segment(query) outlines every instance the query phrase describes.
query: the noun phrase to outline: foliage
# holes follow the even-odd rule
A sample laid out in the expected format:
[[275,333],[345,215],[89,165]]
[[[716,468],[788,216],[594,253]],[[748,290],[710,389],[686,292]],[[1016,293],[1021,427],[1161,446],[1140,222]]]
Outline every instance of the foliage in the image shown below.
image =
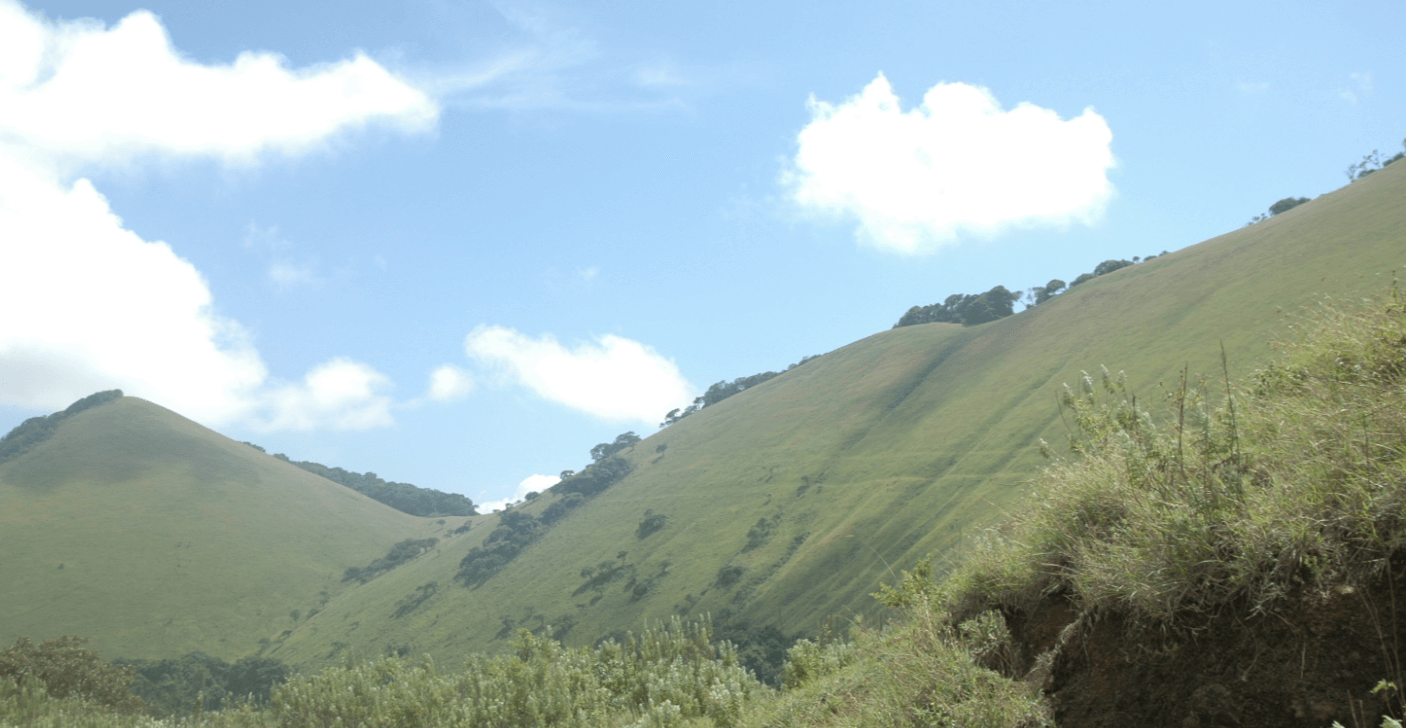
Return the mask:
[[35,445],[48,439],[55,431],[60,422],[80,412],[117,399],[124,395],[119,388],[95,393],[76,401],[64,410],[45,416],[40,416],[27,419],[0,439],[0,463],[18,457]]
[[1287,211],[1310,201],[1307,197],[1290,197],[1281,199],[1269,207],[1268,212],[1257,215],[1248,222],[1247,225],[1252,225],[1263,221]]
[[241,658],[233,664],[200,652],[193,652],[175,659],[119,661],[135,670],[135,678],[129,690],[145,702],[148,712],[160,716],[185,716],[201,710],[221,710],[241,700],[249,700],[256,704],[266,704],[273,688],[287,680],[291,670],[278,659],[253,656]]
[[557,500],[546,507],[538,518],[520,511],[507,511],[501,515],[499,523],[481,546],[473,547],[461,561],[454,580],[474,590],[502,570],[524,550],[587,498],[599,494],[629,473],[633,469],[629,462],[613,454],[641,440],[631,431],[617,437],[614,443],[597,445],[591,453],[598,460],[580,472],[564,471],[562,480],[548,490],[558,496]]
[[0,684],[23,687],[27,678],[38,682],[48,695],[56,699],[75,698],[121,713],[133,713],[143,709],[142,701],[127,690],[136,675],[132,668],[112,664],[102,659],[97,653],[82,647],[88,639],[72,636],[64,636],[35,644],[27,638],[20,638],[12,645],[0,652]]
[[1269,215],[1274,216],[1280,214],[1300,205],[1309,202],[1309,198],[1303,197],[1294,198],[1290,197],[1279,200],[1269,207]]
[[376,559],[364,567],[347,567],[342,582],[355,580],[363,584],[385,572],[395,568],[415,558],[438,545],[438,538],[431,537],[426,539],[407,539],[399,542],[392,546],[385,556]]
[[653,514],[652,511],[646,511],[644,518],[640,522],[636,531],[636,538],[643,539],[658,532],[666,525],[667,517],[662,514]]
[[550,488],[551,491],[560,495],[577,494],[587,497],[598,495],[627,475],[633,468],[629,462],[620,457],[610,457],[592,464],[571,478],[560,482]]
[[784,691],[776,700],[756,703],[744,725],[774,728],[807,728],[853,726],[920,726],[1023,727],[1051,725],[1051,720],[1035,686],[1017,682],[982,664],[982,657],[1009,647],[1009,635],[992,627],[1001,620],[990,618],[954,627],[930,599],[930,589],[915,578],[899,588],[910,592],[899,600],[901,620],[880,631],[857,627],[855,640],[824,638],[818,641],[800,640],[790,649],[782,680]]
[[941,322],[958,323],[969,326],[989,322],[1012,315],[1014,303],[1020,299],[1021,291],[1012,292],[999,285],[981,294],[952,294],[943,303],[920,307],[914,305],[892,328],[928,323]]
[[[442,516],[468,516],[477,515],[476,507],[471,500],[461,494],[444,492],[415,486],[409,483],[389,482],[382,479],[374,472],[358,473],[309,461],[293,461],[283,454],[279,453],[273,456],[296,466],[350,488],[377,501],[412,515],[425,517]],[[262,451],[261,447],[248,443],[244,443]]]
[[[744,377],[740,377],[731,381],[723,380],[713,384],[687,408],[673,410],[668,413],[664,422],[660,424],[661,428],[672,424],[709,406],[714,405],[743,391],[753,388],[780,375],[773,370]],[[819,355],[804,356],[800,361],[788,366],[784,371],[788,372],[819,357]]]
[[1066,284],[1063,280],[1057,279],[1052,279],[1044,286],[1036,286],[1030,290],[1025,301],[1026,307],[1033,307],[1045,302],[1059,293],[1066,288]]
[[593,462],[600,463],[621,451],[632,446],[642,440],[632,431],[620,434],[612,443],[601,443],[592,448],[591,453]]
[[[1364,156],[1362,160],[1349,166],[1345,172],[1350,183],[1367,176],[1401,159],[1406,156],[1406,151],[1384,158],[1378,150],[1373,150],[1372,152]],[[1406,148],[1406,138],[1401,144]]]
[[502,514],[499,524],[480,547],[474,547],[461,561],[455,580],[470,588],[476,588],[500,571],[524,549],[538,538],[545,529],[544,524],[537,518],[519,511],[509,511]]
[[1057,461],[1043,473],[1033,492],[1038,497],[961,566],[948,583],[957,614],[972,614],[991,607],[1024,608],[1047,593],[1062,592],[1082,611],[1115,607],[1132,618],[1167,623],[1240,599],[1257,610],[1272,611],[1278,599],[1300,586],[1323,591],[1353,587],[1384,569],[1390,557],[1406,544],[1406,397],[1406,312],[1395,291],[1361,311],[1323,310],[1309,325],[1307,334],[1286,344],[1280,361],[1258,371],[1243,387],[1186,380],[1164,395],[1165,415],[1156,419],[1139,405],[1122,376],[1102,375],[1099,385],[1087,374],[1077,391],[1067,389],[1062,400],[1078,429],[1070,444],[1077,459]]

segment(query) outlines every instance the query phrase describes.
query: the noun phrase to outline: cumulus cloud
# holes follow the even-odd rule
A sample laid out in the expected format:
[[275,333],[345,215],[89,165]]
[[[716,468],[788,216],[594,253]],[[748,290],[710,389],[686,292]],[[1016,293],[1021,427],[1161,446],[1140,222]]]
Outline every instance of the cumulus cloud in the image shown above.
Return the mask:
[[475,384],[472,375],[460,368],[452,365],[443,365],[433,371],[431,375],[429,388],[426,396],[431,400],[445,402],[459,399],[466,396],[472,392]]
[[858,220],[857,238],[864,244],[898,254],[920,254],[957,241],[961,233],[990,236],[1009,228],[1096,222],[1115,191],[1106,174],[1116,164],[1110,149],[1112,134],[1105,120],[1090,108],[1074,119],[1062,120],[1056,112],[1024,102],[1006,111],[988,89],[961,83],[941,83],[928,90],[919,106],[905,112],[887,79],[881,74],[859,94],[836,105],[810,98],[811,121],[798,135],[798,150],[782,177],[793,198],[803,209]]
[[210,424],[247,423],[272,429],[360,429],[389,424],[388,380],[366,364],[336,358],[315,368],[298,384],[272,379],[244,327],[218,313],[208,281],[165,242],[146,241],[125,226],[91,182],[77,175],[88,166],[141,161],[145,155],[208,157],[247,164],[270,152],[289,154],[309,151],[341,132],[377,122],[412,131],[433,123],[437,110],[432,101],[364,56],[309,69],[289,69],[278,55],[245,53],[228,65],[201,65],[178,54],[155,16],[138,11],[109,29],[95,21],[51,22],[9,0],[0,0],[0,250],[0,308],[13,313],[0,320],[0,402],[35,409],[57,409],[95,390],[118,387]]
[[600,336],[595,344],[584,343],[572,348],[565,347],[550,335],[534,338],[505,327],[481,325],[468,335],[465,345],[469,356],[487,366],[497,368],[513,380],[546,399],[610,422],[657,422],[666,412],[691,402],[697,389],[685,379],[674,362],[645,344],[613,335]]
[[338,430],[364,430],[393,424],[390,412],[392,400],[385,392],[392,386],[389,379],[366,364],[343,358],[336,358],[312,369],[300,384],[274,387],[267,395],[269,413],[267,419],[257,424],[263,429],[305,431],[327,427]]
[[438,107],[428,96],[401,81],[366,55],[305,69],[291,69],[278,54],[244,52],[229,65],[203,65],[178,54],[159,19],[147,11],[135,11],[108,29],[93,21],[51,23],[6,0],[0,2],[0,46],[8,49],[0,59],[0,132],[46,154],[77,162],[121,160],[148,153],[212,156],[231,162],[249,163],[268,152],[299,153],[326,142],[332,135],[375,122],[410,130],[429,129],[437,119]]
[[509,505],[523,500],[528,493],[536,492],[540,493],[561,481],[558,476],[535,474],[528,477],[519,483],[511,496],[498,500],[477,504],[477,509],[482,513],[490,513],[502,510]]

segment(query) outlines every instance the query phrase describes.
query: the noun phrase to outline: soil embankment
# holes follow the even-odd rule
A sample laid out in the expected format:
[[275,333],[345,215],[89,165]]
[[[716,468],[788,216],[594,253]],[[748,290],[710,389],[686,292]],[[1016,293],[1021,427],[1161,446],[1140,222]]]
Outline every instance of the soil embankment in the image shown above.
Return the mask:
[[1298,594],[1279,601],[1267,613],[1253,614],[1242,605],[1228,606],[1218,613],[1187,618],[1174,628],[1131,624],[1118,614],[1079,615],[1061,595],[1049,598],[1028,613],[1005,614],[1017,650],[1017,673],[1039,683],[1051,701],[1057,725],[1063,728],[1126,726],[1180,728],[1235,726],[1297,726],[1325,728],[1336,721],[1350,728],[1380,725],[1383,714],[1399,713],[1401,703],[1391,689],[1373,692],[1381,680],[1401,682],[1400,649],[1406,642],[1406,591],[1399,589],[1406,574],[1406,558],[1397,557],[1391,570],[1360,589],[1340,588],[1328,595]]

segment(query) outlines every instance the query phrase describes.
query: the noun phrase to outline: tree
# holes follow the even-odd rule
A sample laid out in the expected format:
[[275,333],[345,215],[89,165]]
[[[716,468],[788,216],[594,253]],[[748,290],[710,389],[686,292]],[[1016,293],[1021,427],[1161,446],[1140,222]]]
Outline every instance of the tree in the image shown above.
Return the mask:
[[1101,276],[1123,268],[1132,266],[1133,262],[1126,260],[1105,260],[1097,266],[1093,272],[1095,276]]
[[1048,300],[1066,288],[1066,283],[1059,279],[1052,279],[1044,286],[1037,286],[1031,289],[1026,298],[1027,306],[1036,306]]
[[594,462],[599,463],[627,448],[631,447],[643,439],[630,431],[617,436],[613,443],[601,443],[592,448],[591,453]]
[[1295,198],[1290,197],[1279,200],[1268,208],[1270,216],[1275,216],[1304,203],[1309,202],[1309,198],[1303,197]]

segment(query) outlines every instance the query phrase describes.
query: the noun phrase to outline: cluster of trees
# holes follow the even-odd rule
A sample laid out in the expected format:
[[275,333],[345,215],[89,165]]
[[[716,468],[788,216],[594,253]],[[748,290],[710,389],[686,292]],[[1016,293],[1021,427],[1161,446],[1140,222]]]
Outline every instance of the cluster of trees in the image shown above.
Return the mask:
[[632,471],[632,465],[617,454],[642,440],[631,430],[618,436],[613,442],[596,444],[591,450],[593,462],[580,471],[567,470],[560,473],[561,481],[548,490],[560,497],[537,517],[520,511],[506,510],[495,529],[480,547],[474,547],[461,561],[455,580],[470,588],[476,588],[500,571],[520,553],[539,538],[549,528],[588,498],[598,495]]
[[564,471],[562,481],[552,487],[551,491],[560,495],[579,494],[585,497],[591,497],[599,494],[629,474],[633,468],[630,463],[622,458],[611,456],[606,459],[592,463],[580,472]]
[[632,431],[628,431],[617,436],[612,443],[599,443],[591,449],[591,455],[594,463],[600,463],[620,452],[638,443],[642,439]]
[[892,328],[936,322],[958,323],[968,327],[1013,315],[1015,302],[1020,301],[1028,308],[1038,306],[1064,291],[1102,275],[1165,255],[1167,250],[1160,254],[1143,257],[1135,256],[1132,260],[1118,259],[1105,260],[1091,272],[1083,274],[1067,284],[1061,279],[1052,279],[1046,285],[1033,287],[1027,292],[1019,290],[1011,291],[999,285],[982,294],[953,294],[940,303],[910,308]]
[[35,445],[48,439],[55,431],[61,421],[78,413],[124,396],[122,390],[115,389],[96,393],[78,400],[62,411],[45,416],[40,416],[27,419],[0,439],[0,463],[19,456]]
[[1289,197],[1282,199],[1271,205],[1267,213],[1260,214],[1251,219],[1246,226],[1252,225],[1287,211],[1293,208],[1310,201],[1307,197]]
[[510,510],[503,512],[499,523],[481,547],[475,547],[461,560],[459,569],[454,578],[468,588],[476,588],[500,571],[529,545],[539,538],[546,525],[541,520],[523,512]]
[[104,709],[125,714],[138,713],[146,709],[145,703],[128,689],[137,674],[134,668],[106,662],[98,653],[82,647],[88,639],[74,636],[64,636],[35,644],[28,638],[20,638],[13,644],[0,651],[0,681],[7,681],[22,687],[26,679],[36,680],[46,688],[48,696],[61,700],[70,698],[87,700]]
[[928,323],[941,322],[957,323],[969,326],[996,320],[1014,314],[1013,306],[1021,297],[1022,291],[1009,291],[1003,286],[998,285],[981,294],[954,294],[946,298],[944,302],[925,306],[915,306],[909,309],[892,328]]
[[735,379],[731,381],[723,380],[711,385],[706,392],[686,408],[677,408],[667,413],[664,423],[659,424],[661,428],[671,425],[686,417],[695,413],[708,406],[713,405],[745,390],[756,386],[819,357],[819,355],[804,356],[799,362],[791,364],[782,372],[769,371]]
[[[475,504],[464,495],[423,488],[407,483],[384,481],[375,472],[358,473],[309,461],[292,461],[286,454],[276,453],[274,457],[352,489],[384,504],[412,515],[426,517],[478,515]],[[245,441],[245,444],[264,452],[262,447]]]
[[560,472],[560,481],[549,490],[560,495],[578,494],[585,497],[589,497],[599,494],[624,477],[632,470],[630,462],[615,456],[626,449],[632,447],[643,439],[630,430],[617,436],[613,442],[596,444],[591,450],[592,462],[581,471],[567,470]]
[[149,660],[118,660],[115,664],[128,666],[136,673],[128,690],[145,702],[147,712],[162,717],[185,717],[199,710],[216,711],[230,707],[234,702],[249,699],[260,706],[266,704],[274,687],[287,681],[291,669],[281,661],[273,658],[249,656],[230,663],[198,651],[173,659]]
[[365,567],[350,567],[344,572],[343,582],[355,580],[363,584],[385,572],[395,568],[415,558],[436,546],[438,542],[437,538],[432,537],[425,539],[407,539],[393,545],[386,555],[375,560]]

